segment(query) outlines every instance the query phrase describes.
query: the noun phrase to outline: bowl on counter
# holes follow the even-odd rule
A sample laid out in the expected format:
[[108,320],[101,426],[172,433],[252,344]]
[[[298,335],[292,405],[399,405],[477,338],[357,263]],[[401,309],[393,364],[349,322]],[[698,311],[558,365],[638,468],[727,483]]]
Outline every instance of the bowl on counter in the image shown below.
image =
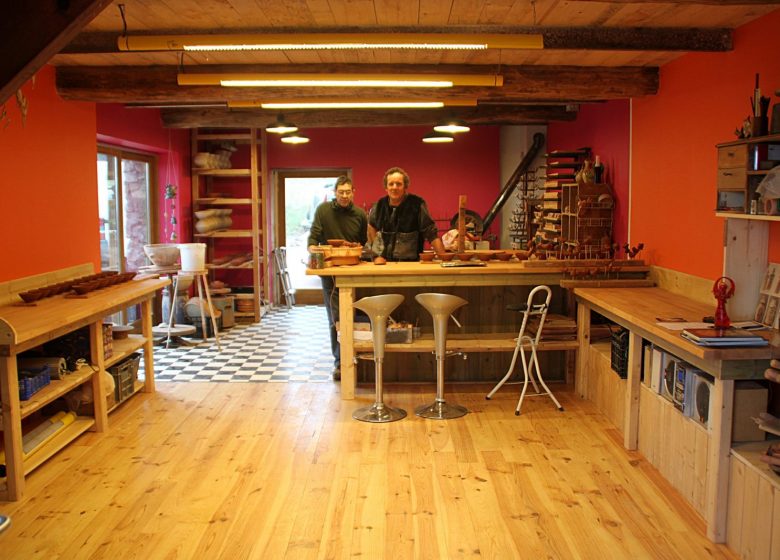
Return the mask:
[[489,252],[480,252],[476,254],[477,258],[481,261],[486,262],[492,259],[493,257],[493,253]]
[[455,253],[449,252],[445,252],[443,253],[439,253],[437,256],[438,259],[443,262],[448,262],[453,260],[455,256]]
[[421,262],[432,262],[434,259],[435,254],[434,253],[429,251],[426,251],[418,254]]
[[496,258],[501,261],[507,262],[513,255],[512,253],[503,251],[505,252],[501,252],[495,253],[495,258]]
[[464,252],[460,253],[457,253],[458,259],[465,262],[471,260],[475,255],[474,253]]
[[172,244],[163,243],[159,244],[148,244],[144,245],[144,252],[153,264],[158,267],[165,267],[174,266],[179,259],[179,248],[177,244]]

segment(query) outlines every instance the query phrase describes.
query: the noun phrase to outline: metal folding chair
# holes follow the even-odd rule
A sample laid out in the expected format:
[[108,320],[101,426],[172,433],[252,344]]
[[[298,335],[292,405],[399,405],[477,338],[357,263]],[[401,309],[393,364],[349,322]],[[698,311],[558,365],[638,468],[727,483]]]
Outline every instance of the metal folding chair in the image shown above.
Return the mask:
[[291,281],[287,267],[286,247],[282,246],[272,250],[277,279],[282,289],[286,306],[289,310],[295,303],[295,290],[292,286]]
[[[542,377],[538,360],[537,349],[548,311],[552,295],[549,287],[542,285],[532,289],[525,304],[507,306],[508,310],[523,313],[523,317],[518,335],[516,339],[516,344],[511,363],[506,374],[486,396],[488,400],[507,382],[513,372],[519,353],[524,374],[523,388],[515,412],[516,416],[520,414],[522,403],[525,397],[529,382],[533,385],[535,393],[527,395],[530,396],[548,395],[559,410],[563,412],[563,408],[547,386]],[[539,323],[534,337],[525,334],[531,316],[539,316]],[[530,360],[526,356],[526,346],[530,347],[531,353]],[[535,303],[536,294],[540,294],[543,299]],[[545,390],[541,393],[534,377]]]

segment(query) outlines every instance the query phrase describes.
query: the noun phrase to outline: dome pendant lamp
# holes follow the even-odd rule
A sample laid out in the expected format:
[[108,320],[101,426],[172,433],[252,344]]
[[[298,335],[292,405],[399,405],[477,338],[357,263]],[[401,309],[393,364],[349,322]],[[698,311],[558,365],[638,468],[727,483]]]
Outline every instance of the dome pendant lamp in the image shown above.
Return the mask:
[[454,141],[454,137],[452,134],[434,131],[427,134],[421,139],[425,143],[450,143]]
[[279,114],[275,123],[270,125],[265,128],[266,132],[277,134],[285,134],[297,132],[299,130],[297,126],[284,120],[281,114]]
[[468,132],[470,128],[465,121],[458,119],[448,119],[439,123],[435,127],[434,125],[434,130],[438,132],[448,133],[452,134],[464,132]]

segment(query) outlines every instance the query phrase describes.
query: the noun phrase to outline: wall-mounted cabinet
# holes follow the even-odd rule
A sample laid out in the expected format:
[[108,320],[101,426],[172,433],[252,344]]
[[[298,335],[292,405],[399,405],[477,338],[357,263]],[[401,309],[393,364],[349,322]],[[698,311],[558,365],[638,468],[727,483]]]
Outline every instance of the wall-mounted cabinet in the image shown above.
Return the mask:
[[231,287],[238,300],[236,318],[258,322],[262,316],[264,296],[268,288],[265,239],[263,231],[265,147],[265,133],[253,128],[236,131],[192,130],[193,167],[192,172],[192,200],[194,215],[195,241],[207,243],[207,265],[211,278],[225,281]]
[[771,169],[780,163],[780,134],[745,139],[718,145],[718,166],[716,211],[719,213],[741,215],[763,215],[763,207],[754,208],[751,212],[751,203],[756,197],[756,188]]

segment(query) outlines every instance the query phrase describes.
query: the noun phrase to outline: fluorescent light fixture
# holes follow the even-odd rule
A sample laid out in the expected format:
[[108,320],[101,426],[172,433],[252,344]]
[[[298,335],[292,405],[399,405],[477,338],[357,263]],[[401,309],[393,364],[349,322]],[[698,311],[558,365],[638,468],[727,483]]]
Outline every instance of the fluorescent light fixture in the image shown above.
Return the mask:
[[454,134],[455,133],[467,132],[471,129],[464,121],[457,119],[450,119],[434,126],[434,131]]
[[451,133],[439,132],[434,131],[425,135],[421,140],[425,143],[450,143],[454,141],[454,137]]
[[457,86],[481,86],[494,87],[503,85],[503,76],[492,74],[418,74],[336,73],[233,73],[229,74],[179,73],[177,77],[177,85],[186,86],[219,85],[225,87],[402,87],[441,88]]
[[289,132],[281,136],[281,142],[289,144],[302,144],[307,143],[311,140],[306,136],[298,132]]
[[477,106],[477,99],[437,100],[422,101],[418,100],[364,99],[340,99],[309,99],[287,100],[243,101],[228,101],[228,108],[234,109],[247,108],[257,108],[273,110],[312,109],[433,109],[448,106]]
[[263,34],[209,35],[172,35],[120,36],[117,40],[118,50],[123,51],[219,51],[242,50],[313,50],[336,49],[407,49],[452,50],[519,49],[543,49],[543,38],[541,34],[494,34],[402,33],[310,33],[294,34],[288,33],[276,34]]

